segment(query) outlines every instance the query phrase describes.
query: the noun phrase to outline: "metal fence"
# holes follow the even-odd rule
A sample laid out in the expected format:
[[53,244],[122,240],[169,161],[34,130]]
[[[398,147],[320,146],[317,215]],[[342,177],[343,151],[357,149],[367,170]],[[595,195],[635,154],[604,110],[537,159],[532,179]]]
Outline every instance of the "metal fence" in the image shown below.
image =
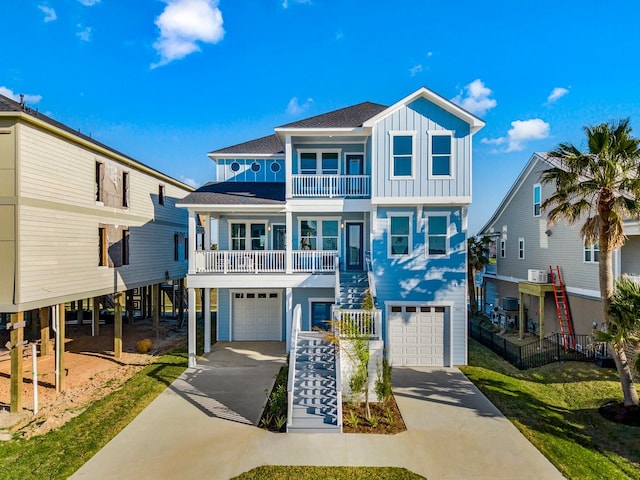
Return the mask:
[[594,344],[590,335],[574,335],[575,349],[565,348],[561,333],[552,334],[540,340],[536,340],[524,345],[518,345],[471,321],[468,329],[470,337],[492,350],[520,370],[538,367],[554,362],[567,361],[595,362],[596,354],[600,353],[601,344]]

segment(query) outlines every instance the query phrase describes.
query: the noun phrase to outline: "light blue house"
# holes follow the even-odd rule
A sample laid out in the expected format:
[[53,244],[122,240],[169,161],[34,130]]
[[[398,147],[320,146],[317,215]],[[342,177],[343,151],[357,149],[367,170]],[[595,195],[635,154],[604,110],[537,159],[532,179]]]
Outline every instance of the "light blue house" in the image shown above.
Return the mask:
[[[291,336],[298,321],[302,331],[328,327],[326,321],[348,312],[371,337],[382,343],[392,365],[462,365],[467,363],[466,254],[467,207],[472,200],[472,135],[484,126],[483,121],[424,87],[391,106],[363,103],[277,127],[272,135],[211,152],[209,156],[216,164],[218,182],[205,185],[185,198],[180,205],[189,211],[189,270],[187,282],[192,305],[198,288],[204,290],[206,312],[210,288],[218,288],[218,307],[216,337],[217,341],[280,340],[292,347]],[[362,314],[360,304],[367,288],[373,293],[377,309],[374,316]],[[195,364],[195,312],[190,309],[190,359]],[[219,238],[213,250],[209,219],[217,219]],[[207,330],[205,344],[208,351],[211,334]]]

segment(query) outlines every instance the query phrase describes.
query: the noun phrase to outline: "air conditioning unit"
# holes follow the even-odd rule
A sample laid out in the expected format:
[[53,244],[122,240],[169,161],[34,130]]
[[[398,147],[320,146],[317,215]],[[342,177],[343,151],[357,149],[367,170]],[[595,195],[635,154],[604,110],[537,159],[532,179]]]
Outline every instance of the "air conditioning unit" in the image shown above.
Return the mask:
[[548,272],[545,270],[528,269],[528,281],[535,283],[548,283]]

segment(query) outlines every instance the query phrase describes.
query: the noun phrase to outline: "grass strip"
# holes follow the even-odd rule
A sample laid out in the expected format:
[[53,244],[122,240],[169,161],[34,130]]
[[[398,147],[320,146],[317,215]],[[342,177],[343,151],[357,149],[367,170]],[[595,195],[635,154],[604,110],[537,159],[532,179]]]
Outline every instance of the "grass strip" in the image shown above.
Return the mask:
[[419,480],[425,478],[406,469],[394,467],[322,467],[300,466],[263,466],[255,468],[238,476],[233,480],[329,480],[355,480],[359,479],[376,480]]
[[65,479],[75,472],[127,425],[187,368],[187,354],[179,351],[163,355],[129,379],[120,389],[93,403],[81,414],[59,428],[41,436],[0,443],[0,474],[3,479],[10,480],[15,479],[38,478]]
[[607,401],[621,398],[621,389],[615,370],[601,369],[591,364],[574,362],[556,363],[534,369],[520,371],[477,342],[469,339],[469,365],[460,369],[490,400],[561,472],[568,479],[592,480],[611,479],[640,479],[640,428],[621,425],[608,421],[599,414],[598,408]]

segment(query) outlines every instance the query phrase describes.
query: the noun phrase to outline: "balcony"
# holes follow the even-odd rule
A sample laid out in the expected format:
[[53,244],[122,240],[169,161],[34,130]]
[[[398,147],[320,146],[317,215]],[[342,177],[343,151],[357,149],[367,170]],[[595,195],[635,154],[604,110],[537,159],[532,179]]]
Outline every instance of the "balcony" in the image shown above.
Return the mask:
[[310,174],[308,175],[292,175],[292,197],[329,198],[337,197],[354,198],[370,198],[370,175],[322,175]]
[[282,250],[234,251],[211,250],[213,251],[195,251],[195,273],[220,273],[225,274],[248,273],[316,273],[335,272],[338,267],[338,251],[320,251],[300,250],[291,252],[290,268],[287,268],[287,252]]

